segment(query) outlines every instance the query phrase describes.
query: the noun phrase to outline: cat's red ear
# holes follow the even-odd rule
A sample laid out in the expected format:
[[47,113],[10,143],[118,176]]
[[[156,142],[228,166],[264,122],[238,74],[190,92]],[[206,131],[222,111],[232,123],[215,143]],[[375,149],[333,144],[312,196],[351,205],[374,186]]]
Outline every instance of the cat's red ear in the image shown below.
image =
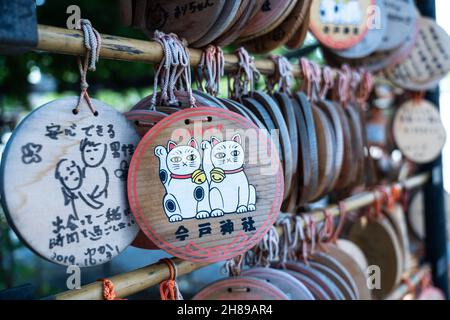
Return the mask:
[[177,145],[175,142],[171,141],[169,141],[167,147],[167,149],[169,152],[174,149]]
[[213,146],[214,146],[221,142],[218,138],[213,136],[211,139],[211,142]]
[[193,148],[197,149],[198,147],[197,141],[193,138],[191,138],[188,143],[189,146]]
[[237,142],[235,143],[241,144],[241,138],[240,134],[236,134],[232,137],[232,141]]

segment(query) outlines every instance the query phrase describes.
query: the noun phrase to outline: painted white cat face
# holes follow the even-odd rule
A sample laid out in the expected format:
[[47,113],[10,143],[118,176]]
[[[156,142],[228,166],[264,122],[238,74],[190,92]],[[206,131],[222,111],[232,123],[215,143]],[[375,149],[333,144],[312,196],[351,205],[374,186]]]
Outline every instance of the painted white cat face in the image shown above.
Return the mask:
[[233,170],[240,169],[244,164],[244,157],[245,159],[244,151],[241,145],[241,138],[239,134],[236,134],[231,141],[224,141],[222,142],[216,138],[212,136],[211,142],[213,146],[211,155],[211,159],[214,167],[223,169],[224,170]]
[[175,142],[169,140],[167,148],[168,152],[167,161],[167,166],[170,172],[174,174],[181,175],[185,175],[192,174],[196,170],[200,168],[201,164],[201,159],[197,143],[195,139],[191,139],[186,146],[178,146]]

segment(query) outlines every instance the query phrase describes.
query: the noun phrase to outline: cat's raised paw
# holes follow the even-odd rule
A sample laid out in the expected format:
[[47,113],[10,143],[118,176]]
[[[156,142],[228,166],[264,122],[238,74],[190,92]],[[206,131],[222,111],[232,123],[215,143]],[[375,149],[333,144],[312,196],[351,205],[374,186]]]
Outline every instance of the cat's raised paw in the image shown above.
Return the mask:
[[202,151],[203,150],[205,150],[211,148],[211,143],[208,141],[203,141],[201,144]]
[[252,204],[249,204],[248,207],[248,212],[252,212],[256,210],[256,206]]
[[200,211],[202,212],[198,212],[196,215],[196,219],[205,219],[210,217],[210,216],[209,212],[205,211]]
[[242,205],[243,206],[239,206],[237,209],[237,213],[243,213],[248,212],[248,210],[246,206]]
[[212,211],[210,216],[213,217],[220,217],[224,216],[224,211],[223,211],[219,209],[216,209]]
[[167,151],[165,147],[161,146],[158,146],[156,147],[154,152],[157,157],[163,157],[167,155]]
[[183,219],[181,215],[175,214],[176,215],[172,215],[169,219],[170,222],[178,222],[183,220]]

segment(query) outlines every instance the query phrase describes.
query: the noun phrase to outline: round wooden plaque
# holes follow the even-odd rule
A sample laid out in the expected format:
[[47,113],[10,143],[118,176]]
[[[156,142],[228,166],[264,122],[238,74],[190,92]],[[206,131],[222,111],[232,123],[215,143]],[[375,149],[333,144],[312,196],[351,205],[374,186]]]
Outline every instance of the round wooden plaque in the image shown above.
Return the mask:
[[219,18],[225,5],[226,0],[217,0],[213,1],[205,0],[196,1],[186,0],[167,1],[159,0],[148,0],[146,6],[146,13],[144,30],[152,37],[155,30],[159,30],[168,33],[175,33],[180,37],[185,39],[190,43],[194,43],[203,37],[214,25]]
[[394,208],[385,210],[385,215],[392,225],[398,237],[402,252],[402,264],[404,272],[410,272],[411,268],[410,244],[408,235],[407,224],[404,211],[403,210],[403,206],[399,204],[395,204]]
[[368,31],[364,38],[356,44],[348,49],[342,50],[334,50],[334,53],[339,56],[350,59],[355,59],[362,58],[368,56],[377,50],[382,42],[387,30],[386,28],[388,19],[386,10],[384,0],[376,0],[376,5],[370,8],[369,23],[372,27]]
[[362,40],[366,36],[370,26],[368,22],[371,10],[371,6],[375,6],[375,0],[320,0],[313,1],[310,14],[310,29],[319,42],[332,49],[341,50],[351,48]]
[[422,241],[425,239],[425,235],[424,206],[423,207],[424,199],[424,195],[422,190],[420,190],[411,197],[410,202],[408,206],[408,212],[407,214],[408,224],[412,233],[418,240]]
[[[92,98],[92,103],[99,116],[94,116],[84,101],[76,115],[72,112],[78,101],[77,96],[52,101],[33,111],[21,122],[12,135],[4,152],[1,165],[1,192],[2,204],[9,222],[20,238],[34,251],[41,256],[53,262],[64,265],[93,266],[107,262],[126,248],[135,238],[138,228],[129,209],[126,194],[126,181],[129,162],[139,139],[132,125],[118,112],[109,106]],[[51,201],[46,201],[47,197],[51,197]]]
[[378,49],[383,51],[396,49],[404,43],[408,35],[414,29],[417,22],[417,17],[415,5],[413,0],[405,0],[401,1],[395,0],[383,0],[385,9],[387,14],[387,18],[386,31],[384,35],[382,43],[379,45]]
[[401,263],[401,249],[395,231],[389,222],[384,217],[373,222],[369,222],[364,218],[354,223],[350,232],[349,239],[361,248],[367,258],[369,265],[379,267],[380,287],[372,290],[373,295],[377,298],[382,298],[389,294],[396,286],[399,282],[402,274]]
[[357,288],[358,299],[363,300],[371,300],[371,292],[367,285],[366,271],[368,267],[366,258],[360,249],[353,243],[347,240],[338,239],[337,245],[329,244],[325,245],[324,248],[328,254],[332,256],[342,264],[348,271],[351,275]]
[[301,27],[304,22],[307,15],[308,15],[312,0],[302,0],[297,2],[291,13],[279,26],[270,32],[243,44],[250,52],[258,53],[260,54],[269,52],[286,43]]
[[241,5],[241,0],[236,0],[232,1],[225,1],[225,3],[221,13],[219,17],[210,30],[199,40],[192,44],[192,46],[199,47],[203,47],[211,43],[216,39],[232,24],[234,20],[234,16],[237,14],[239,9]]
[[287,295],[290,300],[315,300],[314,297],[304,284],[298,280],[294,277],[283,271],[270,268],[253,268],[243,272],[242,275],[245,276],[257,278],[264,280],[270,283],[278,288]]
[[198,107],[183,110],[169,116],[157,123],[143,138],[137,148],[130,165],[128,180],[128,195],[131,208],[141,229],[158,247],[175,256],[191,261],[204,261],[213,262],[225,260],[243,253],[259,242],[275,221],[279,211],[283,197],[283,175],[276,149],[266,131],[261,131],[252,123],[238,114],[218,108]]
[[450,70],[450,39],[446,31],[439,26],[432,19],[421,17],[419,19],[419,33],[413,49],[406,60],[401,63],[396,65],[385,73],[394,83],[403,88],[416,91],[432,89],[436,86],[437,82],[446,76]]
[[403,104],[398,110],[395,116],[393,124],[393,133],[395,142],[407,159],[417,163],[422,164],[431,162],[439,156],[446,142],[446,132],[436,107],[431,103],[425,100],[418,102],[411,100]]
[[289,298],[278,288],[264,280],[250,277],[233,277],[235,278],[222,279],[208,286],[194,296],[192,300],[289,300]]
[[242,42],[248,41],[255,38],[270,32],[280,25],[290,13],[294,9],[295,5],[299,0],[264,0],[256,15],[248,21],[247,25],[241,30],[239,41]]

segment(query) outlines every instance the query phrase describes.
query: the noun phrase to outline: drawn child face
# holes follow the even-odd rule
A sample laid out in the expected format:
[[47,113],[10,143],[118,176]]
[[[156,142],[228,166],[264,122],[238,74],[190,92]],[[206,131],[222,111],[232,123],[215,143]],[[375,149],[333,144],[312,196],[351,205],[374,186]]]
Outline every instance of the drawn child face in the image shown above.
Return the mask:
[[169,152],[167,158],[167,166],[170,172],[174,174],[181,175],[185,175],[192,174],[195,170],[199,169],[201,165],[201,161],[200,154],[198,150],[198,146],[195,139],[191,139],[187,146],[177,146],[173,141],[169,141],[167,148]]
[[55,178],[59,180],[63,186],[69,190],[75,190],[81,187],[82,181],[82,174],[81,169],[74,161],[63,159],[57,165],[55,174]]
[[244,151],[241,145],[241,138],[239,134],[237,134],[229,141],[224,141],[222,142],[215,137],[212,138],[212,144],[213,146],[211,155],[211,159],[214,167],[223,169],[224,170],[236,170],[241,168],[244,164],[244,157],[245,159]]
[[100,143],[96,143],[87,139],[83,139],[80,145],[80,149],[82,153],[82,159],[87,167],[97,167],[101,165],[106,157],[107,145]]

